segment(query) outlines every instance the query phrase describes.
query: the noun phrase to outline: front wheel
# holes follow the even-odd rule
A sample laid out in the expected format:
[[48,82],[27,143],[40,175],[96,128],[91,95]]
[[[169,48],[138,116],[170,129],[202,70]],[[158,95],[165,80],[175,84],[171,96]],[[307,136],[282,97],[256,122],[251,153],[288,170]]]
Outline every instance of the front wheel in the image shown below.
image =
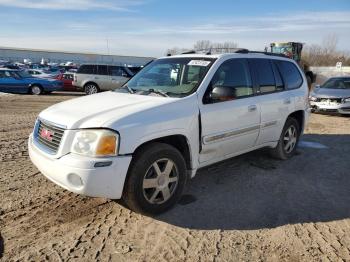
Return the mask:
[[43,91],[41,87],[37,85],[32,85],[34,86],[31,86],[30,90],[31,94],[36,95],[40,95],[44,92]]
[[159,143],[154,143],[143,148],[136,153],[128,173],[128,177],[125,185],[123,198],[128,207],[134,211],[149,214],[158,214],[166,211],[176,204],[181,196],[187,181],[186,167],[184,158],[177,149],[167,144]]
[[283,129],[277,146],[271,150],[271,155],[276,158],[279,159],[284,160],[288,159],[294,155],[296,150],[300,135],[300,127],[298,122],[295,118],[289,117],[291,118],[288,118]]

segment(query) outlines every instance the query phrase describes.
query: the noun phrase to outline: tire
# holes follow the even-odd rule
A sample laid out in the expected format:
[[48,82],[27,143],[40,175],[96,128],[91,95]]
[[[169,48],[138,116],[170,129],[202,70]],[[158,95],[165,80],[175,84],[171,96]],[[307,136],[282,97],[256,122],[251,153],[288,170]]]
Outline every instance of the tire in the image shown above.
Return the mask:
[[271,150],[271,154],[274,158],[282,160],[286,160],[292,157],[295,153],[300,136],[300,127],[298,122],[295,118],[291,117],[287,119],[287,120],[282,131],[279,141],[277,146]]
[[43,92],[42,86],[41,88],[39,85],[32,85],[30,88],[30,93],[33,95],[41,95]]
[[309,90],[311,90],[312,84],[312,80],[310,76],[308,75],[306,76],[307,82],[307,83]]
[[90,95],[95,94],[99,92],[99,88],[96,84],[92,83],[89,83],[84,86],[84,90],[87,95]]
[[175,205],[181,196],[187,182],[187,173],[185,161],[180,152],[175,148],[167,144],[159,143],[153,143],[140,149],[136,154],[129,169],[127,179],[124,188],[123,199],[127,206],[132,210],[139,213],[154,215],[162,213],[166,211]]

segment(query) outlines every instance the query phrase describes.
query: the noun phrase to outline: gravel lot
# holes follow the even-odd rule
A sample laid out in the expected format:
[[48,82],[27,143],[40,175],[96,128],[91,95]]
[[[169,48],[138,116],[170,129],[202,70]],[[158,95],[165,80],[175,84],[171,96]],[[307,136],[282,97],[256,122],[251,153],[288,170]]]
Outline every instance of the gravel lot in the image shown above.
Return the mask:
[[239,261],[350,261],[350,117],[333,116],[313,114],[303,139],[304,141],[320,143],[328,148],[311,148],[309,142],[299,147],[297,155],[289,161],[271,160],[264,151],[250,153],[201,170],[188,186],[186,194],[175,208],[163,215],[152,218],[133,213],[114,201],[79,196],[64,190],[45,179],[30,162],[27,151],[27,139],[38,113],[49,105],[74,97],[71,95],[54,94],[49,96],[0,95],[0,261],[44,261],[89,261],[94,260],[109,261]]

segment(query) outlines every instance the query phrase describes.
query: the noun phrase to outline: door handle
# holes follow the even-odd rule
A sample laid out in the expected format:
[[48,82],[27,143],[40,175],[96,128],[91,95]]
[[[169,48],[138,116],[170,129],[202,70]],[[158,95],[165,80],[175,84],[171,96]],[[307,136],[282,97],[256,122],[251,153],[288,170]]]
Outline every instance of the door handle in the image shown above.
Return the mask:
[[253,112],[257,110],[257,106],[255,105],[250,105],[249,107],[248,105],[248,110],[249,112]]
[[98,77],[93,78],[97,80],[100,78]]
[[289,98],[285,98],[287,99],[284,99],[283,103],[286,104],[291,104],[291,99]]

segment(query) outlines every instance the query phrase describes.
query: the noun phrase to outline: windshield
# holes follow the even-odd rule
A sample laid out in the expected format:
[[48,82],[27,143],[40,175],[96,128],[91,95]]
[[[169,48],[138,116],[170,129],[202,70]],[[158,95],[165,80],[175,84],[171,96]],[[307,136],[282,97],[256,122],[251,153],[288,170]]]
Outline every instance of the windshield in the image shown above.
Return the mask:
[[32,78],[32,74],[31,76],[28,72],[24,71],[16,71],[16,74],[20,76],[22,78]]
[[162,93],[168,96],[182,97],[190,94],[198,87],[214,60],[215,59],[201,58],[167,58],[154,61],[143,69],[137,74],[124,86],[136,93],[141,94],[156,93],[160,94]]
[[321,88],[336,89],[350,89],[350,78],[332,78],[334,79],[330,79],[325,83],[321,86]]
[[293,47],[288,45],[284,46],[273,46],[272,49],[272,53],[282,54],[290,58],[293,58]]

